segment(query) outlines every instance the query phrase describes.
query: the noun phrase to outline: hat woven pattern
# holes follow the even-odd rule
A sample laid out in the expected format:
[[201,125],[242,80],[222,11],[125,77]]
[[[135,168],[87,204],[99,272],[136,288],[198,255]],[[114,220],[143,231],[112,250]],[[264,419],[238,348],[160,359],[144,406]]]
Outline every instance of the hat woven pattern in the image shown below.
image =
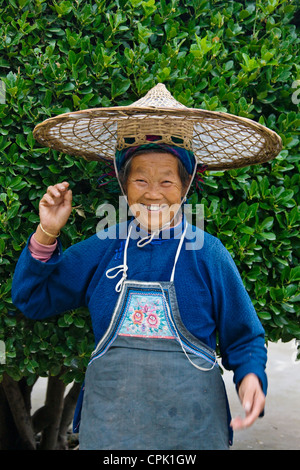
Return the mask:
[[109,108],[97,108],[71,113],[67,113],[47,120],[37,126],[34,131],[34,136],[41,144],[68,154],[82,157],[89,161],[96,160],[114,160],[115,152],[131,146],[143,145],[148,142],[147,138],[149,134],[158,136],[157,142],[180,146],[194,152],[197,162],[206,165],[208,170],[223,170],[267,162],[280,152],[282,146],[281,139],[276,133],[261,125],[251,120],[225,113],[189,108],[175,100],[161,83],[151,90],[142,98],[129,106]]

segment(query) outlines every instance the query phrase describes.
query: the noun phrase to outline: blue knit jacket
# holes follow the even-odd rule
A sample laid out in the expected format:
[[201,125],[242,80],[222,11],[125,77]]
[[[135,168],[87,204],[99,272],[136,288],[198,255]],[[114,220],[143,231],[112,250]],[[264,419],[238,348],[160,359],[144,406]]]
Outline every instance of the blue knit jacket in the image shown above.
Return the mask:
[[[265,395],[267,390],[267,378],[265,372],[267,357],[263,329],[231,255],[216,237],[190,226],[203,245],[200,249],[188,249],[184,242],[177,262],[174,280],[179,308],[183,323],[190,332],[210,347],[215,349],[217,331],[223,367],[234,372],[234,381],[237,385],[247,373],[254,373],[259,377]],[[63,251],[60,241],[50,260],[46,263],[34,259],[31,255],[27,243],[18,261],[13,278],[12,295],[13,302],[27,318],[39,320],[84,306],[90,310],[96,345],[108,327],[118,295],[114,288],[119,279],[107,279],[106,270],[123,263],[123,251],[129,222],[124,222],[74,245]],[[170,231],[170,238],[165,239],[162,234],[156,239],[142,247],[137,246],[138,239],[130,239],[127,254],[127,279],[149,281],[169,281],[182,229],[181,225]]]

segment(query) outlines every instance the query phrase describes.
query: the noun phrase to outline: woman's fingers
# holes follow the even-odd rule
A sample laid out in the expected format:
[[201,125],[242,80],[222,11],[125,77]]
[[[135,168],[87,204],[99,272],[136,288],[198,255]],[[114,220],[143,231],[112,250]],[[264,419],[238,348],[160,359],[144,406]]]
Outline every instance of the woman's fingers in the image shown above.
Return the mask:
[[72,210],[72,192],[69,188],[69,183],[64,182],[48,187],[46,192],[41,199],[39,206],[39,213],[41,225],[46,232],[45,234],[39,225],[36,232],[36,240],[43,244],[52,244],[57,234],[64,227],[67,222]]
[[53,186],[49,186],[47,189],[47,194],[48,194],[54,198],[58,198],[62,197],[68,188],[68,183],[60,183],[62,184],[57,184]]
[[[42,203],[47,203],[50,205],[58,204],[62,202],[64,197],[68,191],[69,183],[65,182],[64,183],[60,183],[53,186],[48,186],[47,191],[44,195],[41,200]],[[68,194],[68,199],[70,199],[71,195],[71,194],[72,193]]]
[[265,405],[265,396],[262,390],[258,377],[252,373],[248,373],[241,382],[239,389],[239,395],[243,407],[245,412],[245,417],[243,418],[239,417],[232,419],[231,424],[232,430],[242,429],[251,426],[255,421],[259,417],[263,410]]
[[50,194],[49,193],[45,193],[42,198],[41,201],[42,206],[44,204],[54,205],[55,204],[54,200]]
[[47,189],[47,194],[54,198],[57,198],[61,196],[61,194],[59,190],[58,190],[56,186],[49,186]]

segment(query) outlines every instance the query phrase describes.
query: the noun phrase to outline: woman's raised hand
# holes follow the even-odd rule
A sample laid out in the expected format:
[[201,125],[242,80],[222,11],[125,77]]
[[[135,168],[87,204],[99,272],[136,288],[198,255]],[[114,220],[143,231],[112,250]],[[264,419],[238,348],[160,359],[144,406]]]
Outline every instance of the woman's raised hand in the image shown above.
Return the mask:
[[[69,182],[63,182],[47,188],[47,192],[43,196],[39,204],[39,211],[40,221],[42,228],[39,225],[35,234],[35,238],[39,243],[46,244],[51,244],[55,242],[56,237],[67,222],[72,210],[72,192],[69,188]],[[47,234],[53,235],[52,237]]]

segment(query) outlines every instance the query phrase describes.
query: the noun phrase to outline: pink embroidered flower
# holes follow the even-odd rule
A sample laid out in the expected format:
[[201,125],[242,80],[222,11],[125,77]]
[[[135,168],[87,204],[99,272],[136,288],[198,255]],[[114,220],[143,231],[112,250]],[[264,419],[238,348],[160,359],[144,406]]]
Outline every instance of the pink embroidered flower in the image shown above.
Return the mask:
[[146,320],[150,328],[158,328],[159,324],[160,324],[160,320],[156,313],[152,312],[147,316]]
[[156,310],[155,306],[146,304],[142,306],[141,309],[142,312],[147,315],[151,314],[151,313],[156,311]]
[[141,325],[143,321],[144,317],[144,315],[141,310],[135,310],[133,314],[132,315],[132,320],[134,324],[136,324]]

